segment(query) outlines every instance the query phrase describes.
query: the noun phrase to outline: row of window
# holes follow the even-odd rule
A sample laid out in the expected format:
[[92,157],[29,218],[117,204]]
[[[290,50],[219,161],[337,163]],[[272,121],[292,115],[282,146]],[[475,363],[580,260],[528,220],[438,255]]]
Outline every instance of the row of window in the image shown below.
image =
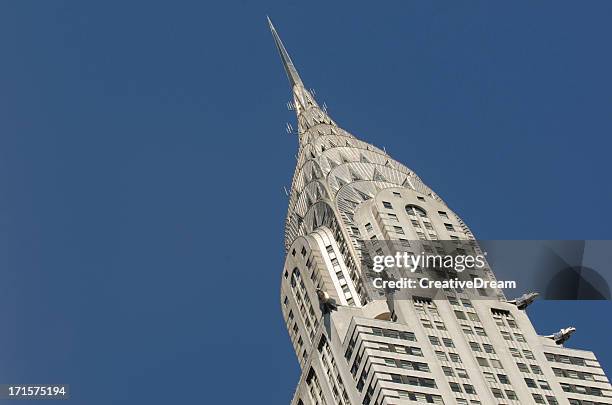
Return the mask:
[[550,405],[558,405],[558,403],[557,399],[553,396],[548,395],[545,397],[546,401],[544,400],[544,396],[540,394],[534,393],[533,392],[532,396],[536,404],[544,404],[548,403]]
[[375,327],[371,327],[369,331],[364,331],[364,333],[380,336],[411,341],[416,341],[415,333],[411,332],[401,331],[391,329],[387,329]]
[[463,306],[469,308],[473,308],[471,301],[467,298],[458,298],[458,297],[450,295],[446,297],[448,302],[452,305],[461,306]]
[[[449,385],[452,391],[458,393],[462,393],[464,392],[468,394],[472,394],[474,395],[476,394],[476,390],[474,388],[471,384],[460,384],[456,382],[449,382]],[[462,386],[463,385],[463,388],[462,390]]]
[[429,340],[432,345],[441,346],[443,342],[445,347],[454,348],[455,346],[453,341],[449,338],[443,337],[440,342],[440,340],[441,339],[436,336],[430,336],[432,335],[428,336]]
[[605,403],[587,400],[582,400],[569,398],[569,401],[570,405],[610,405],[607,403]]
[[428,372],[430,371],[429,367],[427,363],[406,360],[390,358],[383,358],[386,366],[393,367],[402,368],[402,369],[418,371]]
[[586,359],[578,357],[564,355],[551,353],[546,352],[545,355],[548,361],[553,362],[557,362],[561,363],[577,365],[582,366],[588,366]]
[[406,375],[394,374],[389,374],[392,382],[397,383],[405,384],[415,386],[420,386],[430,388],[437,388],[437,386],[434,379],[429,378],[412,376]]
[[535,359],[533,352],[527,349],[522,349],[522,355],[520,350],[516,348],[512,347],[508,347],[508,349],[511,355],[516,358],[522,358],[524,354],[525,359]]
[[486,343],[482,343],[482,349],[480,344],[476,342],[470,341],[469,340],[469,344],[473,352],[482,352],[484,349],[484,352],[491,354],[495,354],[496,353],[493,346],[490,344]]
[[480,336],[487,337],[487,335],[483,327],[477,326],[473,326],[465,324],[461,324],[462,331],[466,334],[476,335]]
[[532,372],[533,374],[542,375],[543,373],[541,369],[538,365],[532,364],[528,365],[524,363],[517,362],[516,364],[519,370],[524,373],[528,373]]
[[313,339],[319,324],[310,299],[300,272],[298,268],[294,268],[291,275],[290,285],[302,319],[309,333],[310,339]]
[[406,399],[420,403],[429,403],[433,404],[444,405],[442,397],[438,395],[434,394],[428,394],[416,392],[401,390],[397,390],[398,396],[401,398]]
[[509,341],[515,340],[518,342],[526,343],[526,340],[523,334],[517,332],[513,333],[511,333],[505,330],[500,330],[500,333],[503,339]]
[[422,317],[421,322],[424,328],[433,329],[435,324],[435,329],[440,330],[448,330],[442,320],[433,320],[433,325],[432,323],[429,319],[423,318]]
[[449,352],[447,357],[447,353],[443,351],[435,351],[435,354],[438,359],[438,360],[443,361],[449,361],[456,363],[462,363],[461,356],[460,358],[459,354],[453,352]]
[[319,403],[323,404],[325,403],[321,386],[320,384],[315,370],[311,367],[307,376],[306,381],[309,388],[309,392],[310,398],[312,403]]
[[405,354],[423,357],[422,351],[419,347],[399,345],[395,344],[385,343],[379,343],[379,346],[375,349],[377,350]]
[[529,388],[533,388],[535,389],[539,388],[542,389],[549,390],[551,389],[547,381],[543,380],[537,380],[537,383],[534,379],[528,378],[524,378],[524,380],[526,384]]
[[579,385],[569,384],[565,383],[561,383],[561,388],[566,392],[573,393],[577,393],[586,395],[601,396],[605,396],[603,391],[599,388]]
[[591,381],[595,381],[593,374],[574,370],[562,369],[553,367],[552,369],[556,376],[561,377]]
[[489,359],[482,357],[476,356],[477,363],[482,367],[490,367],[498,369],[503,369],[503,367],[501,363],[498,359],[489,358]]
[[483,372],[486,381],[490,383],[497,383],[499,382],[501,384],[510,385],[510,381],[506,374],[497,374],[497,378],[495,374],[488,372]]
[[332,388],[332,394],[338,405],[346,404],[350,404],[350,400],[337,367],[335,360],[331,352],[331,350],[323,334],[318,346],[318,349],[321,354],[323,366],[326,372],[327,378]]
[[462,368],[457,368],[453,369],[452,367],[446,366],[442,366],[443,371],[446,376],[451,377],[465,378],[469,378],[469,377],[466,370]]
[[480,318],[478,316],[475,312],[465,312],[458,310],[454,310],[454,312],[457,318],[461,320],[469,320],[477,322],[480,322]]

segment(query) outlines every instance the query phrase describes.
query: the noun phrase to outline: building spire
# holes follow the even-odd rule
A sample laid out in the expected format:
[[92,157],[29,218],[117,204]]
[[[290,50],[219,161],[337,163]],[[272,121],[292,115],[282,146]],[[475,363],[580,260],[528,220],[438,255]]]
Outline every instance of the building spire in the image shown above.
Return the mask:
[[303,87],[303,84],[299,75],[293,63],[280,38],[276,30],[269,17],[267,16],[268,23],[274,39],[276,46],[278,50],[285,70],[290,83],[292,87],[298,85]]
[[335,122],[328,116],[325,108],[322,109],[318,104],[311,93],[305,87],[295,67],[278,34],[269,17],[268,18],[268,23],[278,50],[289,81],[292,88],[293,98],[293,106],[298,119],[298,132],[300,145],[306,144],[310,138],[307,133],[308,130],[319,124],[326,124],[336,126]]

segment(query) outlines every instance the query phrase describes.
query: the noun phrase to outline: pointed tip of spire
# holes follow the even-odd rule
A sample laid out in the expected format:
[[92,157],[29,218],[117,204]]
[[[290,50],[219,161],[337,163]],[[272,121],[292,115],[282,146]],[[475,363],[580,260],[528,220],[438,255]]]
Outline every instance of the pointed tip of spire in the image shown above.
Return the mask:
[[266,15],[267,20],[275,42],[275,44],[281,57],[282,62],[291,85],[293,86],[297,84],[302,85],[302,81],[288,53],[285,48],[283,43],[274,26],[269,16]]

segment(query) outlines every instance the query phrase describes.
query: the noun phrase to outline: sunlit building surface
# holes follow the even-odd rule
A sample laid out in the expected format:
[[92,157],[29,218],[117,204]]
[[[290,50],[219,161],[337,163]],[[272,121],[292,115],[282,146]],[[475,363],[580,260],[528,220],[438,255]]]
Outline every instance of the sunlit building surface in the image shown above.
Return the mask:
[[[293,93],[293,101],[289,104],[297,116],[296,134],[299,140],[297,163],[291,187],[285,234],[286,259],[281,278],[281,306],[286,325],[302,371],[291,405],[404,404],[561,404],[584,405],[612,404],[612,389],[594,354],[589,351],[565,348],[558,339],[538,335],[521,305],[508,301],[501,292],[483,299],[478,291],[447,289],[443,300],[417,296],[392,302],[369,296],[362,273],[363,241],[367,241],[380,253],[388,253],[384,241],[397,241],[408,246],[415,241],[446,241],[475,239],[468,227],[415,173],[380,149],[358,139],[337,125],[306,88],[271,22],[270,27]],[[333,300],[338,308],[325,310],[325,303]]]

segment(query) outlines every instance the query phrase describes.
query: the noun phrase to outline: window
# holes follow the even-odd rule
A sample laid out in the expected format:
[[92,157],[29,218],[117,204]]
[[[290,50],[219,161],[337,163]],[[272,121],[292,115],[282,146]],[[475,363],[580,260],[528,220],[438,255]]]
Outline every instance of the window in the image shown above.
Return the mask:
[[469,312],[467,313],[470,319],[470,320],[479,322],[480,320],[477,314],[475,313]]
[[447,219],[449,218],[446,212],[442,211],[438,211],[439,216],[443,218]]
[[500,369],[503,369],[503,367],[500,361],[496,359],[490,359],[490,364],[491,362],[492,367]]
[[389,209],[393,209],[392,204],[389,202],[385,201],[381,202],[383,203],[384,208]]
[[425,201],[425,198],[421,196],[417,196],[417,199],[420,201]]
[[457,310],[453,311],[458,319],[467,320],[467,319],[464,312]]
[[403,228],[400,226],[395,226],[393,227],[395,232],[399,234],[404,234]]
[[546,398],[548,402],[549,405],[557,405],[559,404],[555,397],[553,396],[546,396]]
[[410,215],[423,217],[427,217],[427,215],[425,211],[421,208],[417,206],[413,205],[407,205],[405,209],[408,214]]
[[489,364],[486,358],[480,357],[476,357],[476,359],[479,365],[483,367],[489,367]]
[[524,378],[526,385],[531,388],[538,388],[534,380],[529,378]]
[[495,398],[504,398],[503,391],[497,388],[491,388],[492,393]]
[[483,372],[483,374],[485,378],[486,381],[490,383],[497,383],[496,379],[494,374],[489,372]]
[[503,330],[501,331],[500,332],[504,340],[506,340],[511,341],[512,339],[512,338],[508,332]]
[[393,195],[397,197],[401,197],[401,194],[398,192],[393,192]]
[[459,305],[459,303],[455,296],[447,296],[447,298],[448,302],[452,305]]
[[446,230],[451,231],[455,231],[455,230],[452,224],[448,223],[444,223]]
[[472,350],[476,352],[480,352],[482,351],[479,344],[476,342],[471,342],[470,340],[469,344]]
[[434,320],[434,323],[437,329],[440,330],[446,330],[446,328],[443,322],[442,321]]
[[476,392],[473,386],[469,384],[463,384],[464,389],[466,393],[471,394],[476,394]]
[[451,348],[454,348],[455,346],[452,340],[453,339],[447,338],[442,338],[442,340],[444,344],[444,346]]
[[395,222],[399,222],[397,215],[392,213],[389,213],[388,216],[389,219]]
[[543,380],[538,380],[538,383],[541,389],[548,390],[550,390],[550,387],[547,381]]
[[484,328],[483,328],[479,326],[474,326],[474,333],[475,331],[478,336],[487,336],[487,332],[484,331]]
[[514,334],[516,340],[519,342],[526,342],[526,338],[525,340],[524,335],[517,333]]
[[438,359],[439,360],[443,361],[447,361],[448,359],[445,352],[441,351],[435,351],[436,356]]
[[484,348],[485,352],[492,354],[495,354],[495,351],[492,345],[485,343],[483,343],[482,346]]
[[542,395],[533,393],[535,394],[532,394],[533,397],[535,402],[539,404],[545,404],[545,402],[542,396]]
[[441,345],[439,338],[435,336],[428,336],[429,339],[432,345]]
[[522,363],[516,363],[520,371],[525,373],[529,373],[530,371],[526,364]]
[[[462,305],[468,308],[473,308],[473,307],[470,300],[465,298],[461,298]],[[465,255],[465,250],[464,253]]]
[[458,377],[461,378],[469,378],[469,377],[466,370],[461,368],[457,368],[455,369]]
[[510,354],[514,357],[520,358],[522,357],[518,349],[511,347],[509,348]]
[[510,382],[507,376],[508,375],[502,374],[497,374],[499,382],[503,384],[510,384]]
[[407,354],[411,354],[413,355],[422,357],[423,356],[422,351],[420,348],[416,347],[410,347],[408,351],[407,349]]
[[452,362],[460,363],[462,362],[460,356],[458,354],[454,353],[449,353],[449,356]]
[[371,223],[367,223],[366,225],[365,223],[365,227],[368,232],[371,232],[373,229]]
[[513,400],[517,400],[518,398],[516,394],[513,390],[506,390],[506,395],[508,399]]
[[535,365],[532,364],[531,367],[532,372],[535,374],[539,374],[539,375],[543,374],[541,368],[539,366]]
[[453,369],[450,367],[446,366],[442,366],[443,371],[446,376],[448,376],[453,377],[454,375]]
[[461,388],[459,384],[455,382],[449,382],[449,385],[451,389],[453,392],[457,392],[461,393],[462,392]]
[[525,358],[530,359],[535,359],[535,358],[532,352],[529,350],[524,349],[523,352]]

